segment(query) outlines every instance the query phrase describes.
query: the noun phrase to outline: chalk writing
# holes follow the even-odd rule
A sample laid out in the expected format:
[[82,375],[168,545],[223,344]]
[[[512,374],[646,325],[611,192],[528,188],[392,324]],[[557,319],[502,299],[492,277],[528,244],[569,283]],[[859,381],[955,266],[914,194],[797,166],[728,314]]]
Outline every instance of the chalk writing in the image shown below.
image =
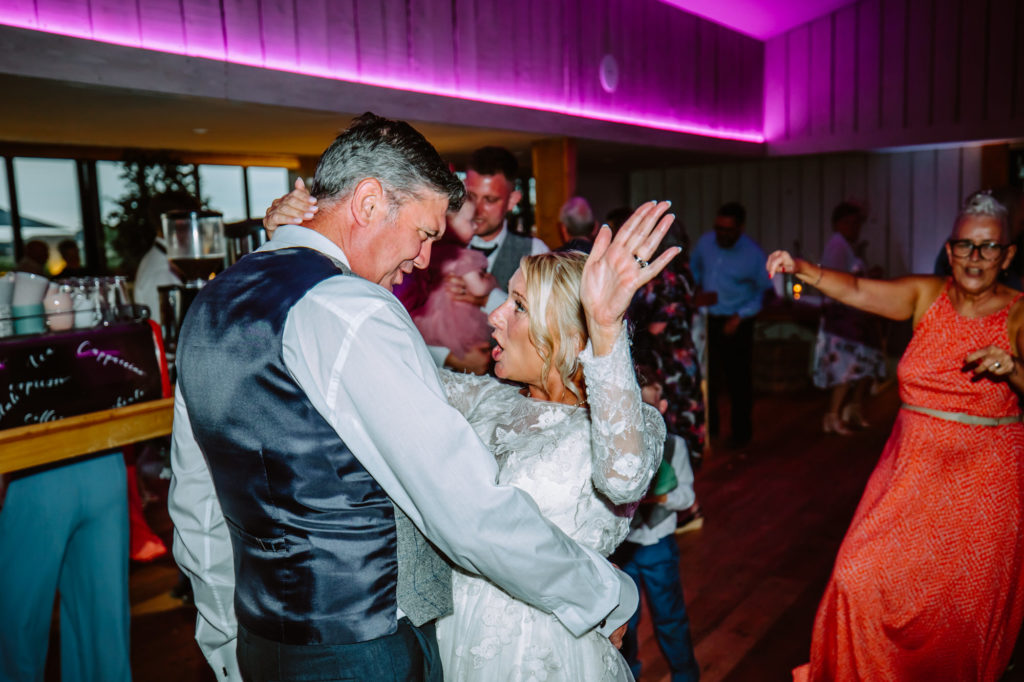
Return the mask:
[[61,418],[55,411],[48,409],[37,415],[31,413],[27,413],[24,418],[24,423],[28,424],[37,423],[42,423],[51,421],[55,421]]
[[14,389],[18,389],[23,395],[27,396],[35,390],[60,387],[72,380],[70,376],[60,376],[33,380],[27,380],[16,382],[10,386]]
[[54,354],[54,350],[52,347],[48,347],[38,352],[32,353],[28,356],[27,364],[33,368],[39,368],[46,360]]
[[140,388],[136,388],[129,396],[120,396],[116,398],[114,407],[123,407],[137,402],[146,396],[146,391]]
[[140,376],[145,376],[145,372],[134,364],[128,361],[118,357],[114,353],[94,348],[91,341],[85,340],[78,346],[77,353],[78,357],[94,357],[97,362],[104,366],[112,364],[122,367]]
[[0,400],[0,420],[13,408],[20,402],[21,398],[20,394],[16,393],[12,393],[8,388],[8,396],[4,399]]

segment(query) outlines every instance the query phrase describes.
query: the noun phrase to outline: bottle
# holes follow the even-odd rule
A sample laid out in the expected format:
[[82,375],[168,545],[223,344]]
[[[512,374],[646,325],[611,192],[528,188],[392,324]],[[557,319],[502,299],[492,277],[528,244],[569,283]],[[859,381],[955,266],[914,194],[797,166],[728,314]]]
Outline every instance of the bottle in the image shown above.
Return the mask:
[[66,331],[74,327],[74,311],[70,285],[63,285],[51,284],[48,288],[43,303],[47,323],[51,331]]

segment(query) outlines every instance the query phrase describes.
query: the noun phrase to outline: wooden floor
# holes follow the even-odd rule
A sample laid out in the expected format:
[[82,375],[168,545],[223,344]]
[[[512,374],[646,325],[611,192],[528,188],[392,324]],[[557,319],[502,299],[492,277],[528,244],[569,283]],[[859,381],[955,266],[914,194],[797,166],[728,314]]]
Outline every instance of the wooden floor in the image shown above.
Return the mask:
[[[825,436],[820,431],[823,394],[812,391],[759,397],[755,410],[755,440],[743,451],[716,450],[697,473],[696,490],[706,516],[703,528],[677,537],[681,551],[682,577],[703,682],[782,682],[790,679],[790,669],[806,661],[813,618],[837,550],[866,481],[882,449],[897,408],[898,398],[892,387],[874,399],[866,413],[874,427],[851,437]],[[214,680],[193,640],[194,611],[167,595],[178,575],[170,558],[131,567],[132,621],[132,665],[135,680],[143,682],[204,682]],[[643,673],[641,682],[668,681],[668,672],[645,617],[641,630]],[[146,509],[154,528],[169,541],[170,525],[160,502]],[[57,680],[55,661],[49,661],[47,680]],[[1024,679],[1011,673],[1005,681]]]

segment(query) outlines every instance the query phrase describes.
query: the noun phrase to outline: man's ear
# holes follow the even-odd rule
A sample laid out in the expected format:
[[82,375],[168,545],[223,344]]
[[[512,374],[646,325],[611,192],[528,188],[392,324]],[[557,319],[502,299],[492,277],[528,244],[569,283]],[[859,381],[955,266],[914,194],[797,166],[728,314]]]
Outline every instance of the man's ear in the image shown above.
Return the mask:
[[522,198],[522,192],[518,190],[513,190],[510,194],[506,205],[505,212],[507,213],[513,210],[518,204]]
[[374,219],[378,219],[386,208],[383,188],[379,180],[372,178],[365,178],[358,183],[353,191],[350,206],[355,223],[362,226],[370,224]]

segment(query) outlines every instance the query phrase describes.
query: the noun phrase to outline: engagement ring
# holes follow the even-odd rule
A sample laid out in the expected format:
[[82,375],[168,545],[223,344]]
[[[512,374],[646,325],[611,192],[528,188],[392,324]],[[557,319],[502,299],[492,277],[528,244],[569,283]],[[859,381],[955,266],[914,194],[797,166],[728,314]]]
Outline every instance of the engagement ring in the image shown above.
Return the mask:
[[642,259],[638,256],[634,254],[633,256],[635,261],[637,262],[641,269],[645,268],[649,266],[649,261]]

